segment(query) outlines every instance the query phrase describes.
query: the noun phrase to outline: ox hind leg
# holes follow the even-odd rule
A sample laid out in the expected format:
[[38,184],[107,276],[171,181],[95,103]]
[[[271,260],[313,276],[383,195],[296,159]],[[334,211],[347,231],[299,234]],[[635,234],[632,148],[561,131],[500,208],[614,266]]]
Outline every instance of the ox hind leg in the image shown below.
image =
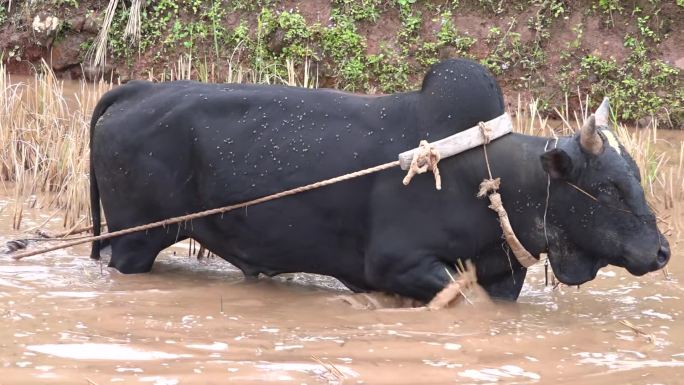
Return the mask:
[[158,229],[144,232],[133,233],[115,238],[111,240],[112,254],[108,267],[114,267],[123,274],[142,273],[149,272],[157,256],[162,250],[183,239],[178,237],[175,231],[168,232],[164,229]]

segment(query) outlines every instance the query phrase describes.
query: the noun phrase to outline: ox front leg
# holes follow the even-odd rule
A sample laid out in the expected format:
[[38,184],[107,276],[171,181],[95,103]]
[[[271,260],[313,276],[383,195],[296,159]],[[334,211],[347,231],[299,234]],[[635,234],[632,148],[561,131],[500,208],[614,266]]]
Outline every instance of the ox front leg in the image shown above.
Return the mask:
[[427,303],[452,282],[451,277],[457,276],[456,270],[435,256],[402,257],[385,255],[370,256],[367,260],[366,271],[366,280],[379,290],[415,299]]
[[514,301],[517,300],[522,288],[526,275],[527,269],[521,266],[516,260],[512,253],[508,254],[502,246],[498,244],[474,259],[476,267],[477,279],[478,283],[485,289],[491,298]]

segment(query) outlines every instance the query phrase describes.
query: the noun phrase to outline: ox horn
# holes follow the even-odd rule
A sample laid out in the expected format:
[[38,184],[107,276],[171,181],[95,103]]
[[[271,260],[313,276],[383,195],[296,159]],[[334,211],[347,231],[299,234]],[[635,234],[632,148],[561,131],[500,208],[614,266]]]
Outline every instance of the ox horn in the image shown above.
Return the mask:
[[580,134],[580,143],[583,150],[588,153],[595,155],[597,155],[601,153],[603,149],[603,141],[597,131],[596,118],[593,113],[586,121],[581,129]]
[[609,101],[608,97],[604,97],[602,102],[595,112],[595,122],[596,126],[603,128],[609,126],[610,116],[610,108]]

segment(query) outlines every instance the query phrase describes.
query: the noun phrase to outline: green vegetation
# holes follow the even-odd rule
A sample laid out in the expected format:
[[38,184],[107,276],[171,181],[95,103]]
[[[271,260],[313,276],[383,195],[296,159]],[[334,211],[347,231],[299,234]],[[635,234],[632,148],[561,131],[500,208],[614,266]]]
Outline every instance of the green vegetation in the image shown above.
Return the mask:
[[435,19],[439,24],[439,29],[436,34],[436,41],[425,41],[419,51],[416,58],[419,63],[426,67],[433,64],[438,61],[442,50],[449,52],[448,56],[455,57],[466,57],[473,58],[469,54],[469,49],[476,43],[476,39],[464,34],[459,33],[454,23],[451,11],[445,11]]
[[66,6],[74,8],[78,8],[79,4],[77,0],[52,0],[55,6]]
[[[678,32],[672,27],[681,13],[673,14],[672,7],[684,8],[684,0],[636,0],[632,2],[613,0],[584,0],[576,2],[565,0],[446,0],[442,1],[392,0],[331,0],[319,9],[301,1],[298,7],[280,0],[159,0],[145,3],[140,11],[140,40],[132,40],[125,30],[134,4],[120,1],[109,32],[109,62],[143,77],[152,69],[156,76],[168,75],[167,70],[176,66],[179,56],[190,62],[195,78],[210,81],[234,80],[232,71],[243,70],[259,81],[276,82],[291,77],[293,72],[312,71],[323,86],[361,92],[398,92],[417,88],[429,66],[445,57],[466,57],[480,62],[493,72],[507,91],[524,91],[538,99],[540,107],[558,105],[567,94],[588,93],[594,101],[600,100],[604,93],[612,97],[620,118],[634,120],[651,114],[672,116],[682,124],[682,77],[679,70],[659,60],[658,44]],[[591,17],[600,19],[600,29],[613,37],[625,38],[618,58],[596,49],[595,34],[586,24]],[[102,18],[103,7],[88,0],[45,0],[18,4],[36,11],[42,4],[71,9],[78,8],[96,9],[95,18]],[[9,21],[6,6],[0,6],[0,25]],[[85,52],[92,43],[88,39],[80,48]],[[572,37],[558,37],[572,30]],[[63,30],[58,38],[74,31]]]
[[354,90],[363,89],[367,79],[366,68],[366,59],[364,54],[366,46],[365,39],[357,31],[357,27],[352,18],[347,16],[340,15],[333,19],[334,24],[331,27],[323,29],[321,33],[321,46],[323,53],[331,59],[326,64],[334,76],[339,78],[337,86],[341,88]]
[[[616,111],[620,119],[631,120],[637,119],[643,116],[665,114],[669,111],[681,111],[684,107],[684,91],[680,85],[679,78],[679,70],[666,64],[660,60],[651,60],[648,56],[644,41],[631,36],[626,36],[624,45],[632,51],[629,56],[623,63],[619,63],[613,58],[606,59],[590,54],[581,59],[580,80],[587,80],[591,83],[590,90],[592,95],[605,95],[611,97]],[[665,95],[659,91],[665,89],[670,89],[673,94]]]
[[366,20],[372,22],[377,21],[380,16],[380,11],[379,7],[384,2],[380,0],[333,0],[333,15],[346,15],[356,21]]

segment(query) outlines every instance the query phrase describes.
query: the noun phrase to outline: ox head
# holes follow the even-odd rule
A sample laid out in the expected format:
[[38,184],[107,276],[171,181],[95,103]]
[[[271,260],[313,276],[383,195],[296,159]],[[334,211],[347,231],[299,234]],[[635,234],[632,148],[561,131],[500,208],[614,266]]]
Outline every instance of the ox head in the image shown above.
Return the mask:
[[631,274],[640,275],[663,268],[669,260],[670,252],[668,242],[657,227],[656,217],[646,201],[641,184],[640,172],[635,162],[620,144],[609,128],[609,107],[607,97],[599,108],[570,140],[559,142],[558,148],[548,151],[541,156],[542,166],[552,179],[547,217],[549,245],[548,255],[555,274],[562,283],[577,285],[593,279],[600,268],[609,264],[626,268]]

